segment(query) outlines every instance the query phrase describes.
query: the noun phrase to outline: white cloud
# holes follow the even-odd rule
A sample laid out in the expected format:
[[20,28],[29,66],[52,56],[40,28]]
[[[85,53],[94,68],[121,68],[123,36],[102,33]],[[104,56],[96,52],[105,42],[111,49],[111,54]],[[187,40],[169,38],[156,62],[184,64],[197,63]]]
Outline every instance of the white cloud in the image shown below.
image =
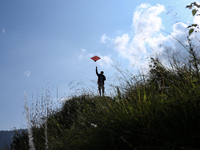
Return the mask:
[[[132,27],[135,33],[135,36],[134,36],[131,41],[131,37],[127,34],[122,34],[122,36],[117,36],[116,38],[112,39],[106,36],[107,39],[111,39],[109,40],[114,43],[114,48],[119,54],[121,56],[125,58],[129,59],[131,65],[138,66],[142,66],[146,67],[147,61],[146,62],[142,62],[148,55],[149,57],[149,52],[147,52],[147,46],[153,46],[157,40],[163,39],[163,38],[162,34],[159,34],[159,31],[165,27],[162,24],[162,20],[159,16],[164,10],[165,12],[164,6],[162,5],[157,4],[156,6],[152,6],[149,4],[145,3],[137,7],[134,13]],[[104,34],[101,38],[102,39],[106,38]]]
[[130,45],[130,54],[140,55],[143,54],[143,55],[147,53],[147,45],[151,46],[156,44],[155,43],[156,39],[160,39],[162,36],[163,35],[159,34],[159,31],[164,28],[162,24],[162,20],[159,16],[165,9],[163,5],[157,4],[156,6],[152,6],[149,4],[141,4],[141,5],[137,7],[135,12],[133,16],[133,22],[132,27],[135,33],[135,35]]
[[[162,5],[157,4],[156,6],[151,6],[148,4],[143,4],[138,7],[137,7],[133,17],[133,22],[132,26],[136,34],[142,38],[143,39],[149,38],[150,37],[157,32],[162,28],[162,19],[158,16],[161,12],[165,11],[164,6]],[[146,6],[143,6],[144,5]]]
[[81,51],[83,52],[87,51],[85,49],[81,48]]
[[[200,16],[199,15],[195,15],[193,22],[193,24],[198,24],[200,27]],[[199,32],[200,30],[200,29],[198,30]],[[200,9],[199,10],[200,12]]]
[[27,71],[24,71],[24,75],[28,77],[32,74],[31,73],[28,69]]
[[[188,43],[188,41],[187,36],[188,38],[188,33],[189,29],[187,27],[189,26],[181,22],[177,22],[179,23],[175,23],[172,27],[173,31],[167,36],[163,38],[160,42],[161,43],[166,43],[165,46],[165,47],[161,53],[158,55],[163,56],[164,56],[167,54],[176,58],[180,63],[185,64],[187,61],[188,63],[189,54],[187,50],[186,50]],[[193,33],[195,34],[190,35],[190,39],[192,39],[192,43],[196,46],[194,49],[195,50],[199,47],[200,41],[198,40],[198,36],[200,35]]]
[[78,55],[79,60],[83,60],[84,58],[84,54],[86,50],[82,48],[81,49],[81,53],[79,54]]
[[116,37],[116,39],[114,39],[114,47],[119,53],[121,55],[124,57],[127,57],[128,48],[127,50],[128,43],[130,38],[128,34],[123,34],[121,37],[119,36]]
[[101,37],[101,41],[102,43],[106,43],[106,40],[110,40],[110,38],[105,35],[107,34],[103,34]]
[[107,68],[111,66],[112,65],[114,61],[110,58],[112,56],[100,56],[101,59],[96,62],[101,66],[103,66]]
[[2,32],[5,33],[5,29],[3,27]]
[[79,60],[82,60],[84,56],[82,55],[84,54],[79,54],[78,56]]
[[[100,39],[108,39],[113,44],[113,48],[117,51],[120,56],[129,60],[132,67],[133,65],[135,69],[142,69],[147,70],[149,61],[150,60],[145,58],[156,55],[163,56],[167,52],[173,56],[177,55],[178,60],[182,61],[188,56],[188,52],[184,49],[180,42],[186,45],[187,43],[188,30],[187,25],[181,22],[175,23],[172,27],[172,32],[165,37],[163,33],[164,26],[162,23],[162,19],[159,15],[166,10],[165,9],[164,5],[156,4],[158,5],[152,6],[146,3],[142,4],[136,8],[133,17],[132,28],[135,34],[132,38],[128,33],[120,35],[114,38],[110,38],[104,35]],[[200,41],[200,36],[198,32],[196,34],[195,32],[189,37],[193,38],[193,42],[195,45],[199,45]],[[193,22],[200,25],[200,21],[199,16],[195,16]],[[164,59],[162,59],[163,62],[168,62]],[[178,39],[179,41],[175,40]],[[197,46],[199,48],[200,46]]]

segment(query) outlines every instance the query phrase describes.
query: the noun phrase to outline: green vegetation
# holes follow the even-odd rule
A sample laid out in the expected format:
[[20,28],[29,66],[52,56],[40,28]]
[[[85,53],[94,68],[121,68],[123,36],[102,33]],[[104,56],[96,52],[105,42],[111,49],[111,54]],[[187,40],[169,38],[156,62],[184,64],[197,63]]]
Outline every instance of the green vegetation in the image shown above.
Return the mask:
[[[130,76],[124,75],[124,80],[123,85],[116,89],[116,93],[115,97],[95,97],[77,96],[65,101],[60,110],[49,113],[48,117],[43,119],[41,122],[32,124],[33,140],[36,150],[52,149],[53,150],[151,150],[158,149],[167,150],[180,149],[189,150],[200,149],[200,88],[200,77],[199,70],[200,60],[194,50],[194,46],[188,36],[188,47],[183,47],[189,52],[190,56],[187,63],[183,66],[178,62],[174,58],[172,63],[168,67],[163,65],[158,58],[152,58],[148,75]],[[16,134],[15,139],[16,140],[15,149],[20,150],[25,150],[29,149],[28,138],[28,133],[24,132],[22,135]],[[47,136],[45,136],[45,129],[47,132]],[[40,123],[40,127],[35,125]]]

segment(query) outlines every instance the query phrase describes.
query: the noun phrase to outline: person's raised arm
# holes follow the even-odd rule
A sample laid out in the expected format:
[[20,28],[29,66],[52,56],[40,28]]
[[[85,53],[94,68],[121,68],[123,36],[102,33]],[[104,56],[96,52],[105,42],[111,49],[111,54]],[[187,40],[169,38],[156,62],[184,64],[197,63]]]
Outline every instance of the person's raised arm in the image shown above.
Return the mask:
[[98,72],[97,67],[96,65],[96,73],[98,77]]

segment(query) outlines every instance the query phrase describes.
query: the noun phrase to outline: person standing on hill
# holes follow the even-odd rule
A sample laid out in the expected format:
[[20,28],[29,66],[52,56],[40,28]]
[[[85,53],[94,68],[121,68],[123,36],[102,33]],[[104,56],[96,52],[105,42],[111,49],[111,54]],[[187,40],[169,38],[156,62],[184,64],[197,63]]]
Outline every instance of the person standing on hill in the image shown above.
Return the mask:
[[106,79],[107,78],[103,75],[104,73],[102,70],[100,74],[98,74],[97,66],[96,69],[96,73],[98,77],[98,79],[97,84],[98,82],[98,88],[100,96],[101,96],[101,90],[104,97],[104,91],[105,87],[104,86],[104,82]]

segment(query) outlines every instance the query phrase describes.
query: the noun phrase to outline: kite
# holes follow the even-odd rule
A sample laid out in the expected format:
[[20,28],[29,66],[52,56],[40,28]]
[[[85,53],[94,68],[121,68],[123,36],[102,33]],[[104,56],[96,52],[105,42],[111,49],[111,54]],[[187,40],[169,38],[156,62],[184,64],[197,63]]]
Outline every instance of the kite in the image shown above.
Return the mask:
[[95,62],[100,59],[102,59],[100,57],[96,56],[95,56],[90,59],[94,60],[94,62]]

